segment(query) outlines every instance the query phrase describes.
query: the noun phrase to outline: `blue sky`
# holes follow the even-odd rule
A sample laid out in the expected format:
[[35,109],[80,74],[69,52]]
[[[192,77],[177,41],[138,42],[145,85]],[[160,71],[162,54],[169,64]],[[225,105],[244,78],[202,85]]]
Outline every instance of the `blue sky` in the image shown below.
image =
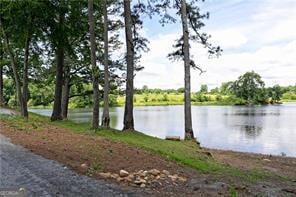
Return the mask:
[[[206,21],[206,26],[202,30],[212,35],[211,39],[213,43],[222,47],[224,51],[221,57],[217,59],[208,59],[205,49],[197,44],[192,44],[191,53],[193,59],[208,72],[200,75],[198,71],[192,71],[192,87],[193,91],[198,90],[201,84],[208,84],[211,88],[217,86],[222,82],[234,80],[241,74],[247,71],[253,70],[261,75],[267,86],[278,84],[283,85],[296,84],[296,65],[295,61],[296,55],[296,0],[207,0],[200,4],[201,10],[210,12],[210,19]],[[147,18],[144,23],[144,28],[142,33],[150,40],[150,52],[144,54],[141,63],[145,68],[142,72],[138,73],[135,79],[135,87],[141,87],[147,85],[152,88],[175,88],[182,87],[184,75],[182,62],[171,62],[166,58],[167,54],[171,52],[174,41],[180,36],[181,28],[181,24],[177,23],[163,27],[159,25],[157,19],[150,20]]]

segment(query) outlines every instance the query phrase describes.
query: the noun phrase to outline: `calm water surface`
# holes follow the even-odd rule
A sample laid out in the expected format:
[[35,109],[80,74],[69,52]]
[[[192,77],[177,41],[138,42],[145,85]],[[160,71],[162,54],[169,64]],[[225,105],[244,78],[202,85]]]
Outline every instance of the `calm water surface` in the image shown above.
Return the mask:
[[[279,155],[283,153],[289,156],[296,157],[296,103],[286,103],[288,104],[269,106],[192,106],[193,127],[195,134],[203,147],[250,152]],[[163,138],[168,135],[173,136],[184,136],[183,119],[183,106],[154,106],[146,107],[135,107],[134,111],[135,123],[135,128],[149,135]],[[89,122],[91,119],[91,110],[87,109],[77,109],[69,111],[69,119],[78,122]],[[110,110],[111,122],[112,127],[118,129],[122,129],[123,125],[123,107],[117,107]],[[31,109],[30,111],[49,116],[51,115],[51,110],[45,109]]]

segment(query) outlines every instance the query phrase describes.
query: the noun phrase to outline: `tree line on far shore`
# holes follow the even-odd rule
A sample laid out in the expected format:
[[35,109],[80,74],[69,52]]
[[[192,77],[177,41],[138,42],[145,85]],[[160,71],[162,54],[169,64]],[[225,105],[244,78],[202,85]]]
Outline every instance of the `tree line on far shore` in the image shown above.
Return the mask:
[[[210,90],[206,84],[201,85],[199,91],[193,92],[191,93],[192,105],[243,105],[247,104],[247,101],[239,95],[236,95],[234,91],[233,81],[228,82],[224,82],[218,87],[213,88]],[[134,105],[142,106],[157,105],[182,105],[184,101],[184,88],[172,89],[168,89],[150,88],[146,85],[141,88],[135,88],[134,93],[135,94],[133,99]],[[284,86],[275,85],[271,87],[261,87],[264,94],[259,94],[252,102],[254,104],[273,104],[285,101],[296,101],[296,85]],[[50,84],[46,85],[34,82],[29,83],[29,90],[30,94],[28,102],[28,106],[32,108],[52,108],[54,97],[54,84],[52,80]],[[80,108],[88,108],[92,107],[92,99],[91,82],[85,82],[81,88],[72,87],[69,96],[69,109]],[[17,107],[17,102],[12,79],[6,78],[4,81],[5,90],[4,91],[4,103],[11,107]],[[113,107],[118,106],[124,106],[125,98],[124,90],[117,88],[111,90],[109,96],[109,106]],[[104,106],[103,99],[103,91],[100,90],[100,106]],[[263,97],[258,99],[258,96],[263,96]]]

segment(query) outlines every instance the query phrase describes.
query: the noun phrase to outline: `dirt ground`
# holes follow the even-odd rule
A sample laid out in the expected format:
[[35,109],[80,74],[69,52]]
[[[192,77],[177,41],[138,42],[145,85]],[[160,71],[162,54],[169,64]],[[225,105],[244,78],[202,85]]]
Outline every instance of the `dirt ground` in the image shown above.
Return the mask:
[[98,179],[103,179],[99,172],[106,172],[117,173],[122,169],[132,172],[151,169],[166,170],[173,174],[177,174],[188,179],[184,182],[177,182],[166,179],[157,181],[143,188],[136,186],[131,186],[126,183],[118,182],[114,179],[107,178],[106,181],[114,182],[129,190],[141,190],[143,196],[226,196],[236,193],[245,196],[263,195],[280,196],[296,196],[296,158],[269,157],[262,155],[238,153],[230,151],[208,150],[213,156],[216,161],[242,169],[264,169],[275,174],[288,176],[293,181],[282,181],[275,179],[253,184],[241,181],[239,177],[233,177],[222,175],[204,174],[190,168],[178,165],[159,156],[138,148],[123,143],[111,141],[102,137],[83,134],[77,134],[65,129],[58,128],[48,125],[42,125],[36,132],[20,130],[11,126],[4,122],[0,122],[0,133],[11,139],[12,143],[21,145],[29,150],[46,158],[57,161],[82,174],[88,175]]
[[266,172],[270,172],[277,175],[282,176],[288,177],[296,181],[296,158],[286,157],[282,157],[269,155],[257,154],[237,152],[233,151],[229,151],[217,150],[209,149],[209,151],[218,162],[241,169],[249,170],[254,169],[262,170]]

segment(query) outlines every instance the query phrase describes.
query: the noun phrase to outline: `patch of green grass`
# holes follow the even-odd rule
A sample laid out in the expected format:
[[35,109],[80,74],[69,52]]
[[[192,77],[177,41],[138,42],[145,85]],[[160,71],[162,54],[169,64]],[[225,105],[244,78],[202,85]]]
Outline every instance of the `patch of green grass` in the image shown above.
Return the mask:
[[237,197],[238,195],[238,193],[234,187],[230,187],[229,191],[230,193],[230,197]]
[[139,147],[162,156],[167,159],[174,161],[180,164],[185,165],[205,173],[213,173],[217,175],[227,175],[239,177],[247,181],[254,182],[265,178],[271,176],[263,172],[254,170],[246,172],[232,167],[227,166],[217,163],[214,159],[203,154],[201,150],[194,141],[172,141],[164,140],[149,136],[139,132],[124,132],[113,130],[101,130],[95,133],[97,135],[116,141],[127,143],[134,146]]

